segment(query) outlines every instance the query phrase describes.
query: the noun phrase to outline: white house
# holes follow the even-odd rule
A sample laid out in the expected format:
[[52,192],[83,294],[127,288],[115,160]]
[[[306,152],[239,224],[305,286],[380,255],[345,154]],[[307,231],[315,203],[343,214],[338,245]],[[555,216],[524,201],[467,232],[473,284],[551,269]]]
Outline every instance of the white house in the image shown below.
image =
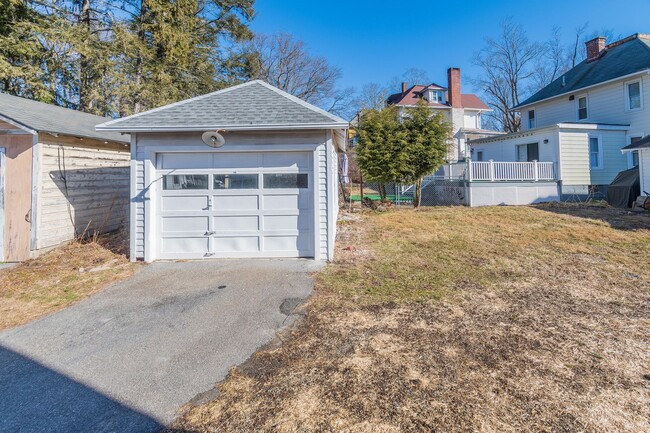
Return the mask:
[[482,129],[482,114],[491,110],[479,97],[473,94],[461,94],[461,77],[459,68],[449,68],[448,73],[448,88],[433,83],[426,85],[418,84],[410,86],[406,82],[402,83],[401,92],[388,96],[387,105],[396,105],[400,107],[412,107],[424,100],[431,109],[444,112],[453,129],[454,144],[451,148],[447,158],[448,162],[456,162],[470,156],[466,142],[470,139],[502,134],[495,131]]
[[606,187],[620,171],[638,165],[638,150],[622,154],[621,149],[650,133],[650,115],[645,106],[650,102],[650,35],[636,34],[607,45],[604,38],[596,38],[586,43],[588,58],[514,108],[521,113],[522,127],[520,132],[506,135],[475,140],[471,141],[472,159],[476,161],[531,161],[535,160],[555,163],[556,178],[560,181],[561,192],[564,196],[606,191]]
[[[347,122],[261,81],[257,80],[99,125],[97,130],[127,132],[131,134],[131,204],[130,212],[131,260],[255,257],[310,257],[322,260],[332,260],[338,208],[337,152],[345,150]],[[213,147],[205,144],[202,134],[215,133],[216,142]]]

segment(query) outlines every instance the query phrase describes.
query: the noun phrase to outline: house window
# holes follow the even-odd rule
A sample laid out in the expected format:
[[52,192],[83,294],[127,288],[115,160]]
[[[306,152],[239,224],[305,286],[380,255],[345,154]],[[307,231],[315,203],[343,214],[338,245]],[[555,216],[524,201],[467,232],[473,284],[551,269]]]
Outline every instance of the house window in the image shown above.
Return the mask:
[[522,144],[516,146],[516,162],[531,162],[539,159],[539,152],[538,143],[530,143],[528,144]]
[[582,120],[587,119],[588,115],[587,100],[587,96],[583,96],[578,98],[578,120]]
[[480,161],[478,162],[484,161],[484,151],[481,150],[476,152],[476,161]]
[[589,136],[589,153],[590,169],[601,169],[603,165],[602,156],[602,150],[601,141],[599,136]]
[[[636,167],[639,165],[639,155],[638,151],[628,152],[628,162],[629,168]],[[643,138],[642,134],[641,136],[630,137],[630,144],[633,144],[639,141]]]
[[441,104],[445,104],[444,91],[438,90],[429,90],[427,93],[427,99],[431,102],[436,102]]
[[529,110],[528,113],[528,128],[530,129],[534,129],[536,126],[535,110]]
[[626,86],[627,109],[632,110],[638,109],[642,108],[641,85],[640,80],[635,82],[627,83]]

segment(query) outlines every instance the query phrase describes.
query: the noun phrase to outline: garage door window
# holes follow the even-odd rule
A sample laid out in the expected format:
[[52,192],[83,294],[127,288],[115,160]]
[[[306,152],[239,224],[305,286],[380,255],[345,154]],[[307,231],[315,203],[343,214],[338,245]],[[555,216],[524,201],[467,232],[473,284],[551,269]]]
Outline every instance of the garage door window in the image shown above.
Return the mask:
[[163,178],[163,190],[208,190],[208,174],[203,175],[165,175]]
[[304,173],[285,173],[281,174],[264,174],[264,188],[274,189],[285,188],[308,188],[308,174]]
[[258,189],[258,174],[216,174],[213,181],[214,189]]

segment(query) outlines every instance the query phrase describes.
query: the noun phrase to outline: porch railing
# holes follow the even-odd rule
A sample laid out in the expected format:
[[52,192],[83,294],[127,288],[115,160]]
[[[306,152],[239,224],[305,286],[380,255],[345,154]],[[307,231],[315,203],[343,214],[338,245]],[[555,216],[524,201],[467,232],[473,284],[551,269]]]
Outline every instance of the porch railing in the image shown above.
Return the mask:
[[473,181],[543,181],[556,180],[555,165],[553,162],[540,162],[536,161],[528,162],[522,162],[476,161],[468,160],[464,162],[444,165],[432,176],[437,179],[453,179]]

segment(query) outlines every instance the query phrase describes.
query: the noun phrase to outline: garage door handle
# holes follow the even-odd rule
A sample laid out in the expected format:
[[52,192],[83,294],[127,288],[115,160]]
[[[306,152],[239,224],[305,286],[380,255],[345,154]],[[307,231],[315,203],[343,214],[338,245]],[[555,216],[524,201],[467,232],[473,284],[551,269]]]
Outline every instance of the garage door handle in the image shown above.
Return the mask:
[[215,234],[217,232],[213,231],[207,231],[205,234],[205,236],[210,236]]

